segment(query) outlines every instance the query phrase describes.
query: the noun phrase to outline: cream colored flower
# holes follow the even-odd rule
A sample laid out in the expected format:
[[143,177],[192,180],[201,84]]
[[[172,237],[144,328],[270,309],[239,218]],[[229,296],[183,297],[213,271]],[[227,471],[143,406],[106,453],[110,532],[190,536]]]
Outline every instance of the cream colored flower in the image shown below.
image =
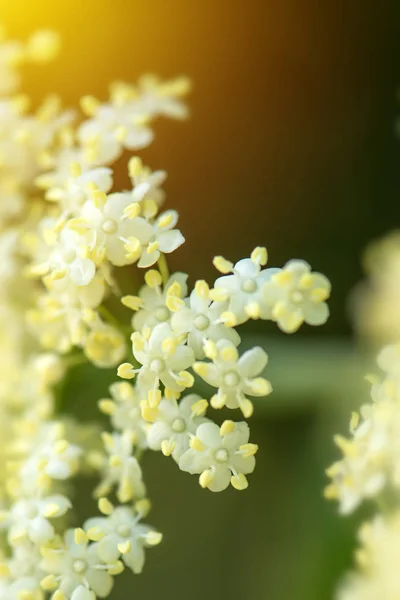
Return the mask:
[[191,448],[180,457],[179,466],[181,470],[194,474],[200,474],[200,485],[216,492],[225,490],[231,482],[233,487],[240,490],[245,489],[248,485],[245,475],[252,473],[255,467],[255,460],[254,455],[257,450],[257,446],[248,443],[249,435],[249,428],[246,422],[236,423],[228,421],[220,428],[214,423],[202,423],[197,429],[195,438]]
[[293,260],[288,262],[280,272],[273,274],[270,280],[264,286],[263,291],[265,303],[271,307],[272,317],[283,331],[287,333],[293,333],[305,322],[310,325],[321,325],[327,321],[329,314],[329,308],[325,301],[329,298],[331,288],[330,283],[324,275],[311,272],[311,267],[305,261]]
[[268,357],[264,350],[258,346],[246,351],[240,358],[238,351],[232,342],[225,340],[220,340],[216,344],[205,346],[213,363],[201,362],[195,363],[193,367],[195,372],[210,385],[218,389],[217,393],[211,400],[211,405],[215,408],[221,408],[225,406],[232,409],[240,408],[246,418],[253,413],[253,404],[246,396],[265,396],[272,392],[270,382],[259,376],[264,370],[267,363]]

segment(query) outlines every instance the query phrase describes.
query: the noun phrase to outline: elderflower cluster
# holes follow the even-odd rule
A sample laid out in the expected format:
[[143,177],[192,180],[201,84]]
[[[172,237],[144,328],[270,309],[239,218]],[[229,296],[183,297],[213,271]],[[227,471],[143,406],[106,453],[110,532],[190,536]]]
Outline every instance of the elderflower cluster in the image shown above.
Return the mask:
[[[148,146],[154,138],[153,123],[158,116],[182,119],[188,114],[183,99],[190,85],[184,76],[165,83],[148,74],[134,85],[122,82],[112,83],[107,101],[84,95],[80,112],[62,110],[59,98],[48,98],[34,114],[28,114],[29,99],[19,93],[19,70],[22,62],[45,62],[55,55],[59,39],[50,32],[38,32],[25,44],[4,40],[0,45],[0,246],[3,261],[0,267],[0,430],[3,442],[0,451],[0,525],[1,529],[0,600],[93,600],[110,596],[115,576],[126,568],[137,574],[143,570],[146,549],[159,544],[163,535],[145,522],[150,506],[140,458],[149,449],[172,457],[181,470],[197,475],[201,486],[217,493],[230,486],[243,491],[255,466],[256,443],[251,442],[248,422],[226,419],[219,425],[210,409],[239,410],[246,420],[253,414],[253,398],[267,396],[273,388],[264,375],[268,354],[258,346],[242,352],[238,327],[250,319],[272,320],[286,333],[295,332],[302,324],[321,325],[328,317],[329,281],[303,261],[294,259],[281,268],[267,268],[267,250],[257,246],[249,257],[234,263],[218,255],[213,262],[220,275],[211,286],[201,279],[189,289],[185,273],[169,274],[166,256],[184,244],[176,210],[163,210],[165,171],[149,169],[135,153],[128,158],[129,189],[115,190],[113,163]],[[100,434],[100,425],[83,423],[60,412],[58,391],[69,365],[87,361],[99,368],[115,368],[120,379],[109,388],[110,396],[99,400],[99,409],[110,418],[110,428]],[[100,511],[75,528],[70,528],[74,499],[73,477],[89,472],[99,479],[93,493]],[[115,269],[129,266],[143,274],[143,282],[121,298]],[[114,296],[133,312],[131,324],[120,323],[106,304]],[[197,393],[200,382],[206,397]]]
[[356,552],[357,572],[349,574],[338,591],[337,600],[367,600],[379,597],[383,600],[396,600],[400,591],[400,581],[396,565],[396,561],[400,551],[400,519],[398,511],[400,490],[400,343],[385,347],[378,355],[377,363],[384,374],[380,376],[375,375],[367,377],[371,384],[371,402],[361,407],[360,413],[352,413],[350,425],[351,438],[336,436],[335,440],[343,455],[342,459],[331,466],[326,472],[332,481],[325,491],[326,497],[338,500],[340,511],[345,514],[351,513],[364,501],[375,501],[379,513],[359,530],[361,546]]
[[336,436],[335,440],[343,454],[343,458],[328,469],[328,474],[332,479],[332,483],[326,489],[327,497],[338,499],[341,512],[346,514],[352,512],[363,500],[376,497],[383,493],[393,490],[400,493],[400,343],[385,348],[378,354],[378,365],[384,372],[383,376],[368,376],[371,383],[371,402],[361,407],[360,413],[353,413],[350,424],[351,438]]
[[398,306],[400,295],[400,231],[393,231],[381,239],[373,243],[368,247],[364,257],[364,268],[367,276],[366,280],[361,282],[354,291],[351,300],[351,310],[355,328],[358,335],[376,348],[386,344],[397,341],[400,337],[400,320]]
[[385,518],[380,515],[376,516],[372,521],[364,524],[361,528],[359,534],[360,547],[356,550],[356,560],[359,572],[349,574],[342,583],[336,596],[337,600],[375,600],[379,598],[383,600],[397,600],[400,594],[400,580],[398,572],[398,566],[400,558],[400,512],[395,512],[391,517]]

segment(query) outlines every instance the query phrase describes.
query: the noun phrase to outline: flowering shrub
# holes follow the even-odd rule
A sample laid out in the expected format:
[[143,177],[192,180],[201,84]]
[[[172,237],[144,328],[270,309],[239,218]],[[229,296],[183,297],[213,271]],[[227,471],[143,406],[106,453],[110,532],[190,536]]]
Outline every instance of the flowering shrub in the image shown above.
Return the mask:
[[[92,600],[109,596],[114,578],[126,568],[140,574],[145,560],[145,550],[161,542],[161,534],[145,522],[150,508],[140,462],[143,451],[150,449],[171,457],[182,471],[198,475],[200,486],[218,493],[231,485],[239,491],[248,487],[247,476],[254,470],[257,445],[251,442],[247,422],[228,420],[217,426],[208,408],[239,410],[246,419],[254,412],[251,398],[266,396],[273,390],[263,375],[268,356],[260,346],[241,353],[237,326],[251,319],[272,319],[284,332],[295,332],[303,322],[317,326],[327,320],[330,283],[302,260],[291,261],[282,268],[267,268],[267,249],[257,246],[249,257],[234,264],[219,255],[213,262],[220,275],[211,286],[199,279],[189,291],[186,273],[169,274],[166,256],[184,244],[176,210],[163,210],[165,171],[151,171],[136,154],[127,161],[131,187],[123,191],[114,190],[112,164],[123,155],[145,148],[153,140],[153,121],[160,116],[181,119],[188,113],[182,99],[190,89],[186,77],[163,83],[153,76],[142,77],[136,85],[114,82],[106,103],[86,95],[80,103],[85,118],[61,108],[60,100],[52,95],[33,115],[27,113],[28,99],[18,93],[20,66],[25,61],[43,62],[53,57],[58,47],[57,35],[41,31],[24,44],[5,41],[0,48],[0,186],[1,262],[0,274],[1,366],[1,521],[4,537],[0,587],[1,600]],[[69,365],[85,359],[99,368],[116,368],[119,379],[110,388],[108,397],[99,400],[99,409],[110,418],[110,430],[102,433],[100,447],[96,428],[56,413],[54,385],[62,380]],[[71,477],[92,470],[99,480],[94,492],[100,513],[76,528],[69,529],[72,500]],[[143,286],[122,298],[115,277],[115,268],[134,264],[144,275]],[[126,326],[105,308],[104,301],[113,294],[132,311],[132,326]],[[204,380],[212,390],[208,399],[195,393],[196,380]]]

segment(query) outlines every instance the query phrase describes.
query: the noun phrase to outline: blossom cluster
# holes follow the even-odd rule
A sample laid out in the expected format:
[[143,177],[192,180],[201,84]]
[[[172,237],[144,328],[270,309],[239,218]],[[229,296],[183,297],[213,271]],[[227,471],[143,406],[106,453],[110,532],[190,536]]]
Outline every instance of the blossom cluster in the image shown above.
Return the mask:
[[394,600],[398,595],[400,588],[400,581],[395,563],[400,550],[400,536],[398,506],[400,485],[400,344],[394,344],[384,348],[378,355],[377,362],[383,374],[367,376],[371,386],[371,401],[361,407],[360,411],[352,414],[350,425],[350,437],[336,436],[335,440],[343,455],[342,459],[331,466],[326,472],[332,481],[325,491],[326,497],[338,500],[340,511],[344,514],[352,513],[363,501],[375,501],[379,513],[370,522],[363,526],[360,532],[361,547],[356,555],[360,573],[350,575],[344,582],[338,593],[339,600],[354,600],[380,597],[386,600]]
[[400,558],[400,513],[397,511],[388,518],[378,515],[370,522],[364,524],[361,528],[359,534],[360,547],[356,550],[356,560],[359,572],[350,574],[345,578],[338,591],[338,600],[375,600],[379,598],[386,600],[396,600],[400,593],[400,580],[398,572],[398,566]]
[[395,230],[378,240],[373,242],[366,250],[364,258],[364,267],[367,277],[357,286],[352,295],[351,302],[351,309],[353,320],[357,334],[375,348],[397,341],[400,337],[400,321],[398,307],[400,292],[400,232]]
[[[40,32],[24,45],[6,40],[0,48],[0,172],[0,248],[3,260],[0,269],[0,352],[0,426],[2,435],[0,484],[2,543],[0,570],[0,600],[93,600],[110,595],[114,577],[127,568],[137,574],[143,570],[146,548],[159,544],[163,535],[143,521],[150,509],[140,461],[144,451],[153,450],[172,457],[181,470],[198,475],[201,487],[217,492],[230,486],[243,491],[255,466],[256,443],[251,443],[248,422],[225,419],[220,425],[213,420],[211,409],[240,410],[245,420],[253,414],[253,398],[267,396],[273,388],[264,375],[268,357],[260,346],[241,353],[238,327],[251,319],[273,320],[283,332],[292,333],[304,323],[320,325],[328,318],[329,281],[303,261],[294,259],[281,268],[267,268],[267,250],[257,246],[249,257],[234,263],[218,255],[213,261],[219,275],[211,285],[200,279],[189,290],[186,273],[169,274],[166,256],[184,244],[176,210],[163,210],[165,171],[149,169],[135,153],[153,141],[153,121],[160,116],[181,119],[188,115],[183,99],[190,85],[184,76],[165,83],[148,74],[135,85],[115,82],[105,103],[89,95],[81,99],[82,114],[62,109],[59,98],[49,97],[35,114],[28,114],[26,97],[18,94],[19,69],[23,61],[45,62],[56,53],[59,39],[50,32]],[[110,417],[110,429],[99,434],[99,425],[86,425],[57,412],[55,386],[64,378],[67,367],[75,361],[85,360],[100,368],[115,368],[119,378],[110,388],[110,397],[99,399],[99,410]],[[94,493],[101,513],[70,529],[73,516],[73,476],[90,471],[99,478]],[[135,265],[143,275],[143,285],[122,297],[116,278],[116,268]],[[115,191],[113,164],[128,153],[129,190]],[[132,325],[120,323],[104,304],[113,295],[132,311]],[[200,381],[209,387],[207,399],[195,392]]]

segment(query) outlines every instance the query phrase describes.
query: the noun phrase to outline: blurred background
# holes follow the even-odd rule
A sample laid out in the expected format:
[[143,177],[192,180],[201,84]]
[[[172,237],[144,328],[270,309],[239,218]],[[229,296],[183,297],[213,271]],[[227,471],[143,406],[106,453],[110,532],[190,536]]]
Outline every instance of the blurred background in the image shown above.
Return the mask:
[[[348,306],[348,293],[362,277],[361,255],[368,242],[400,225],[400,141],[395,132],[400,78],[400,4],[395,0],[334,1],[292,0],[68,0],[14,0],[0,3],[0,20],[12,36],[24,37],[37,28],[56,28],[63,36],[63,52],[56,64],[27,71],[27,90],[37,101],[48,92],[59,92],[67,105],[73,105],[87,92],[105,99],[109,82],[116,79],[135,80],[142,72],[154,72],[165,78],[185,73],[193,79],[189,122],[160,121],[156,126],[156,142],[141,154],[147,165],[168,170],[168,206],[178,208],[187,243],[171,260],[172,269],[188,270],[193,277],[215,278],[211,260],[218,253],[234,261],[248,255],[255,245],[268,246],[271,266],[279,266],[292,257],[305,259],[332,279],[331,320],[318,331],[305,327],[295,336],[279,335],[275,328],[257,322],[243,331],[246,346],[259,342],[272,357],[268,373],[274,387],[274,395],[256,406],[252,439],[259,444],[258,466],[246,493],[212,494],[199,488],[196,479],[178,471],[173,462],[158,455],[145,456],[146,479],[154,506],[151,521],[165,533],[162,546],[150,552],[144,575],[122,579],[111,597],[116,600],[133,597],[201,600],[206,595],[211,600],[329,600],[339,577],[350,564],[356,525],[363,515],[350,519],[338,518],[336,506],[323,500],[324,469],[338,455],[332,443],[332,433],[347,430],[348,415],[369,394],[361,374],[372,367],[368,355],[352,335]],[[78,368],[73,371],[64,392],[64,406],[90,418],[113,373],[96,374]]]

